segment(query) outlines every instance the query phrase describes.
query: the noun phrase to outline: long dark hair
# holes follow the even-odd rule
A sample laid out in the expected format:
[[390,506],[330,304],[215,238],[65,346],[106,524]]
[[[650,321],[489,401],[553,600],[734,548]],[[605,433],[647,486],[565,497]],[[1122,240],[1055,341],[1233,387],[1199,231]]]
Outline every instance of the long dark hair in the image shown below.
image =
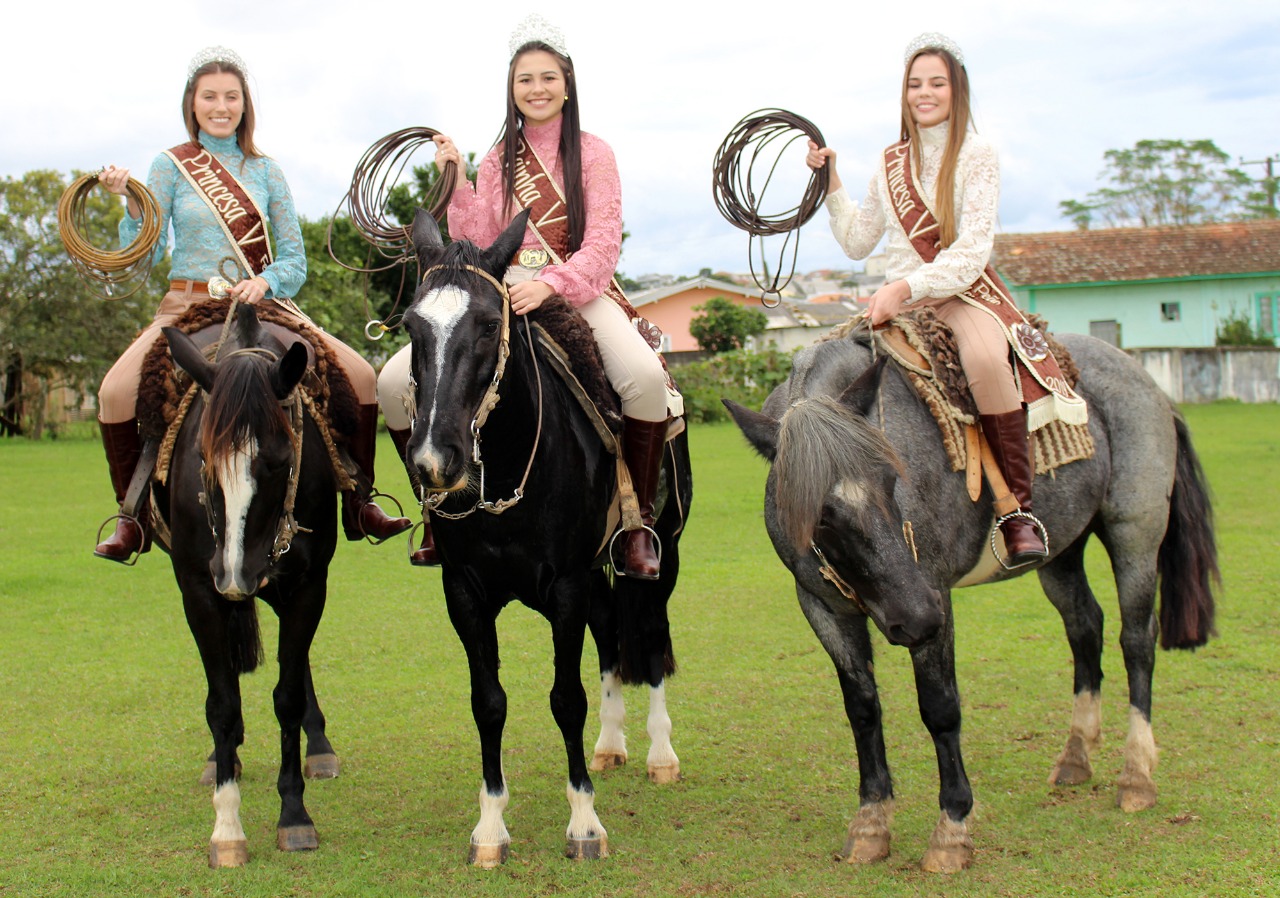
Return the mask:
[[502,145],[501,163],[504,187],[503,215],[509,214],[514,190],[515,169],[518,137],[525,120],[514,102],[514,79],[517,60],[526,53],[533,51],[545,51],[553,56],[564,76],[566,101],[563,106],[559,152],[568,217],[568,252],[575,252],[581,247],[586,221],[585,199],[582,185],[581,138],[578,98],[572,60],[542,41],[531,41],[521,46],[513,56],[509,68],[505,123],[499,139]]
[[903,76],[901,100],[901,140],[910,140],[913,148],[913,166],[918,179],[920,173],[919,130],[907,102],[907,90],[912,64],[921,56],[932,55],[941,58],[946,66],[951,87],[951,107],[948,137],[935,189],[934,207],[939,226],[941,246],[947,247],[955,240],[957,233],[956,211],[954,207],[954,179],[960,151],[969,130],[971,119],[970,87],[966,69],[946,50],[929,47],[919,51],[908,61]]
[[194,98],[196,86],[202,76],[207,74],[228,73],[235,75],[240,83],[243,99],[243,114],[236,131],[237,143],[246,158],[259,157],[263,155],[254,144],[253,135],[256,120],[252,98],[245,75],[238,66],[223,60],[213,60],[197,69],[187,83],[182,97],[182,112],[188,135],[193,143],[199,143],[199,125],[194,114]]

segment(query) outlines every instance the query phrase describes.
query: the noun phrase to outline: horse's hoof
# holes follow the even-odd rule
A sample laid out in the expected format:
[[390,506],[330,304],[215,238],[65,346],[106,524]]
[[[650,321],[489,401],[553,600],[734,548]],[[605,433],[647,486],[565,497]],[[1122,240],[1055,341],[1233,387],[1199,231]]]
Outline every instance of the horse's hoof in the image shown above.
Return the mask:
[[596,772],[610,770],[622,767],[627,763],[628,758],[625,751],[601,751],[594,754],[588,769]]
[[471,842],[468,855],[468,864],[486,869],[493,869],[506,862],[509,856],[509,842],[504,842],[500,844],[492,844],[482,845]]
[[313,825],[297,825],[295,826],[279,827],[277,833],[277,845],[280,851],[294,851],[315,850],[318,846],[318,839],[316,831]]
[[1121,785],[1117,797],[1117,804],[1122,811],[1129,813],[1144,811],[1153,808],[1157,803],[1157,793],[1154,783],[1148,782],[1141,784]]
[[304,776],[310,779],[330,779],[339,777],[339,760],[335,753],[324,753],[307,756],[304,765]]
[[210,868],[240,867],[246,865],[248,861],[247,841],[243,839],[223,841],[211,840],[209,848],[209,864]]
[[870,836],[851,836],[847,839],[840,856],[846,863],[855,864],[870,864],[885,860],[890,855],[890,836],[886,833],[882,835]]
[[929,846],[922,860],[921,866],[925,872],[949,874],[958,872],[968,867],[973,859],[974,847],[965,821],[953,821],[944,811],[930,838]]
[[1057,786],[1071,786],[1083,784],[1092,778],[1093,772],[1085,742],[1080,735],[1072,735],[1065,748],[1055,763],[1049,778],[1049,784]]
[[681,777],[679,764],[663,766],[650,766],[647,770],[649,781],[655,784],[663,785],[673,783],[679,781]]
[[594,860],[608,857],[607,840],[606,836],[594,839],[566,839],[565,857],[576,860]]
[[927,850],[922,860],[922,868],[925,872],[932,873],[950,874],[959,872],[969,867],[972,861],[973,853],[972,848],[955,847],[948,849],[931,849]]

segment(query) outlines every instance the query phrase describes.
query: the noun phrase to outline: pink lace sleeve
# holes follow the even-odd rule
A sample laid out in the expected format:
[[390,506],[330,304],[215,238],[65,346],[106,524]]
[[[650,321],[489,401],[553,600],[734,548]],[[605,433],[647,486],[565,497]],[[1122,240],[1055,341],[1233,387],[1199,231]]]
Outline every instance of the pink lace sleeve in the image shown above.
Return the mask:
[[539,273],[538,278],[553,287],[558,293],[575,306],[582,305],[602,295],[615,273],[621,249],[622,216],[620,179],[613,151],[604,141],[590,134],[582,133],[582,167],[586,214],[586,224],[581,247],[565,264],[550,266]]
[[488,247],[502,231],[506,223],[501,220],[502,200],[502,180],[498,154],[499,150],[495,148],[484,157],[478,170],[476,182],[455,189],[448,208],[448,225],[450,238],[470,240],[481,247]]

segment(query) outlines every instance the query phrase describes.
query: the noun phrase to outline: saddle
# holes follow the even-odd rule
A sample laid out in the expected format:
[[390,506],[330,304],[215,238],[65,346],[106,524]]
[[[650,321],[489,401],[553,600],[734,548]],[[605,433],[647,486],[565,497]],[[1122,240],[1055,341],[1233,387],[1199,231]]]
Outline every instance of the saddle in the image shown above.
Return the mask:
[[[900,368],[935,419],[953,471],[965,471],[969,496],[976,502],[981,492],[981,480],[984,470],[997,498],[1009,492],[981,436],[977,408],[964,375],[952,330],[929,307],[898,316],[874,333],[876,351],[884,353]],[[1068,463],[1092,457],[1095,447],[1087,425],[1074,425],[1055,420],[1029,433],[1031,454],[1037,474],[1048,473]],[[1043,334],[1069,385],[1074,389],[1081,375],[1068,350],[1048,332],[1047,324],[1040,316],[1028,315],[1028,321]],[[858,315],[833,330],[825,339],[847,339],[866,322]]]

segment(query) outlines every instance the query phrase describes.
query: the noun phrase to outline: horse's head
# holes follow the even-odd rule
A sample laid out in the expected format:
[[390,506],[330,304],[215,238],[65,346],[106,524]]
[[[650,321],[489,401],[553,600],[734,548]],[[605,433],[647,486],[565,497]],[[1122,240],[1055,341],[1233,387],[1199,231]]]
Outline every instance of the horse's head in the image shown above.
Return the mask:
[[175,328],[163,328],[176,364],[189,374],[206,394],[199,438],[205,488],[203,500],[217,545],[209,565],[215,586],[220,594],[232,599],[250,598],[257,592],[272,561],[292,468],[298,463],[291,423],[281,404],[292,393],[307,369],[307,351],[302,343],[293,343],[286,352],[281,343],[262,329],[252,305],[238,305],[233,331],[224,342],[219,362],[209,362],[189,337]]
[[771,536],[780,554],[799,578],[804,570],[822,576],[872,618],[891,643],[912,646],[931,638],[944,623],[940,593],[928,583],[915,558],[910,532],[894,499],[894,488],[903,470],[900,460],[879,429],[868,422],[883,366],[883,359],[864,372],[840,397],[808,397],[793,404],[779,420],[725,400],[725,404],[748,440],[773,466]]
[[445,247],[436,223],[427,212],[419,210],[414,222],[413,241],[423,276],[403,320],[412,342],[411,368],[416,408],[407,454],[427,488],[441,492],[467,488],[475,428],[486,412],[481,412],[509,351],[510,302],[501,283],[511,258],[522,242],[529,212],[519,214],[489,248],[483,250],[468,241],[456,241]]

